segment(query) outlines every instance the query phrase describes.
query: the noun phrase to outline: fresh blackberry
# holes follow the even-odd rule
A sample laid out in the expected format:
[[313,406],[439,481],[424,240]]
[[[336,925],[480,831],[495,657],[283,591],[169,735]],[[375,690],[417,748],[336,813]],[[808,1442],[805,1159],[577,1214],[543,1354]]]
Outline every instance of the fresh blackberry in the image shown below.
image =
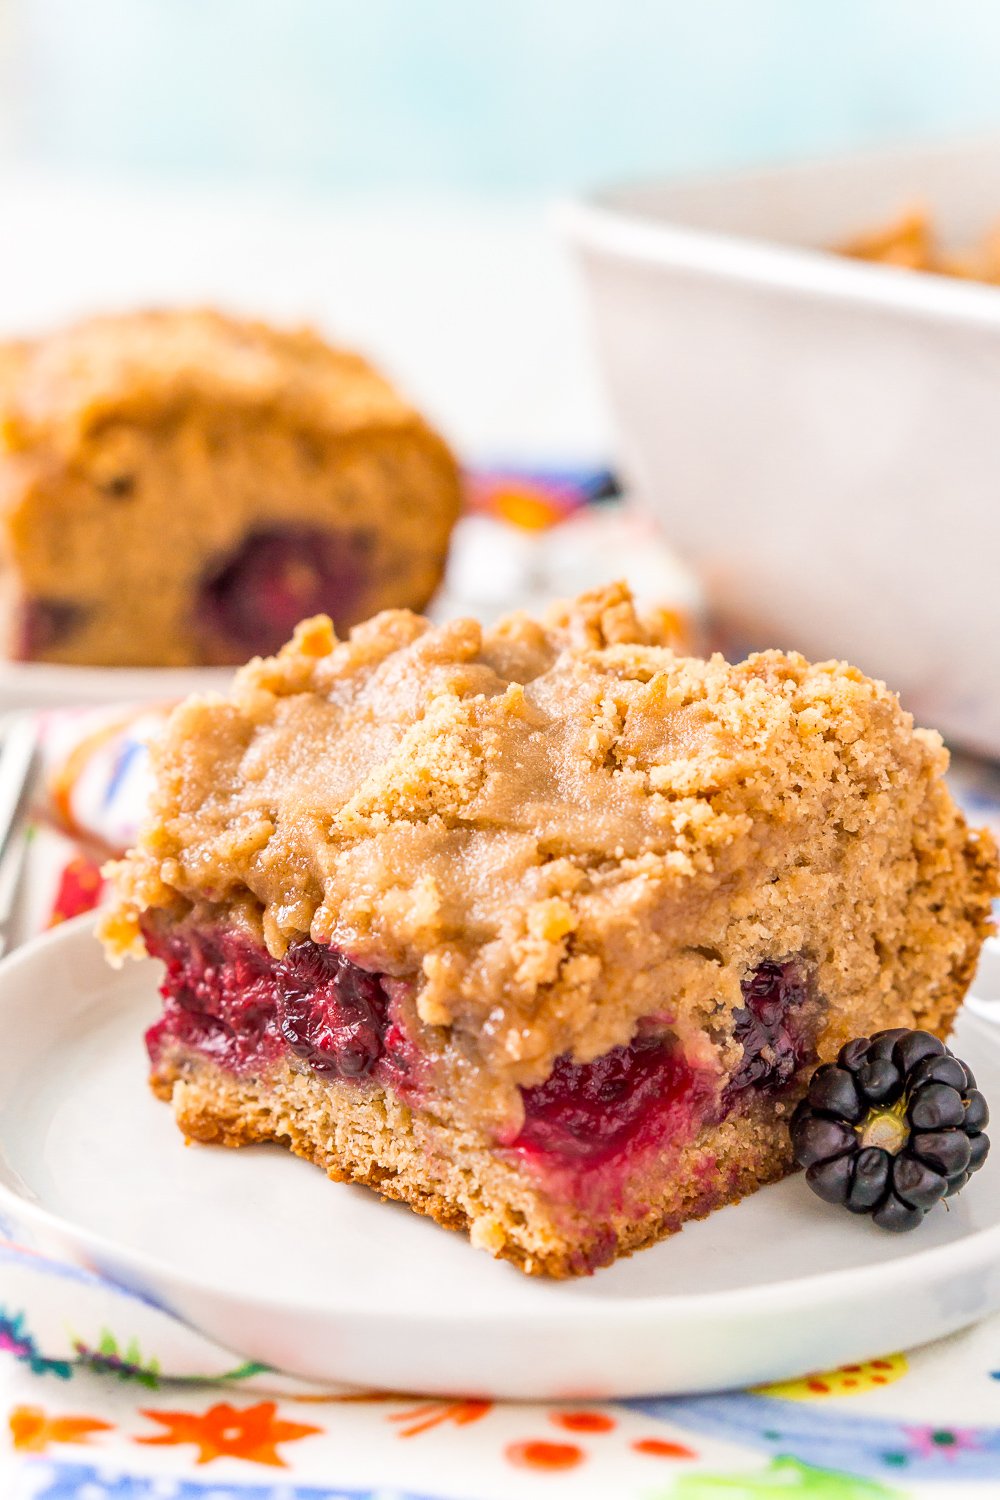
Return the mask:
[[879,1227],[895,1232],[915,1228],[933,1204],[960,1191],[988,1156],[988,1107],[971,1071],[929,1032],[896,1028],[853,1040],[842,1047],[836,1063],[818,1067],[789,1123],[795,1159],[806,1171],[806,1181],[817,1196],[857,1214],[870,1214]]

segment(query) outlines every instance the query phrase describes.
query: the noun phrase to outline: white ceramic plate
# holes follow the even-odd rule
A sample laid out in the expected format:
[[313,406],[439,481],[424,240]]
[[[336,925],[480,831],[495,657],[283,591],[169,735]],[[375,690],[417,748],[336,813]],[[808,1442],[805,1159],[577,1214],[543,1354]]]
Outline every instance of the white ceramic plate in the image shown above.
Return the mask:
[[234,668],[145,668],[76,666],[46,663],[0,662],[0,710],[56,708],[146,702],[170,702],[194,692],[227,691]]
[[[895,1238],[823,1205],[796,1178],[764,1191],[587,1280],[559,1284],[527,1279],[443,1230],[356,1187],[331,1184],[319,1171],[275,1148],[184,1148],[168,1109],[147,1093],[142,1030],[158,1009],[153,962],[108,969],[85,918],[31,943],[0,964],[0,1208],[21,1235],[141,1292],[240,1354],[303,1377],[368,1387],[518,1398],[597,1398],[742,1386],[872,1357],[948,1334],[1000,1307],[1000,1151],[948,1211],[942,1205],[912,1234]],[[1000,1028],[966,1014],[955,1042],[989,1097],[1000,1100]]]

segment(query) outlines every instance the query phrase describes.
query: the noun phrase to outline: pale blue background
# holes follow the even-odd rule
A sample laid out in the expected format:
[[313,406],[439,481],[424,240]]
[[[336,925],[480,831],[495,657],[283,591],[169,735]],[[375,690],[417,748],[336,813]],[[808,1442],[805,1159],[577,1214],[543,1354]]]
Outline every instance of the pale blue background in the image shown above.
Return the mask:
[[469,191],[540,194],[611,178],[792,156],[855,144],[1000,126],[1000,4],[993,0],[478,0],[0,0],[0,138],[9,161],[79,172],[299,188],[309,191]]

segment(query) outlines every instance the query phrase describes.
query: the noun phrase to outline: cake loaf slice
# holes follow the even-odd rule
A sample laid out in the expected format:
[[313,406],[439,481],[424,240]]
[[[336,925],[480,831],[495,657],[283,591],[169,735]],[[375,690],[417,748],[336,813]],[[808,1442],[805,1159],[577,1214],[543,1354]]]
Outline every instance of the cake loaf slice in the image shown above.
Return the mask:
[[326,619],[306,621],[282,653],[244,668],[227,698],[196,698],[176,709],[158,752],[151,818],[117,874],[117,901],[102,929],[112,955],[146,951],[164,962],[163,1013],[147,1035],[155,1092],[170,1100],[183,1133],[202,1142],[281,1141],[337,1178],[362,1182],[456,1229],[529,1272],[568,1276],[601,1266],[790,1170],[787,1121],[811,1071],[850,1038],[901,1024],[947,1033],[975,966],[996,885],[996,854],[987,835],[968,830],[942,779],[947,757],[936,734],[915,729],[893,694],[848,666],[765,652],[736,665],[677,656],[638,618],[627,590],[617,585],[554,611],[544,625],[516,615],[486,632],[469,619],[435,627],[407,612],[382,613],[337,642]]
[[208,311],[177,310],[95,318],[35,341],[0,345],[0,653],[27,660],[115,666],[237,663],[280,648],[300,618],[323,610],[344,630],[385,606],[423,608],[440,580],[460,497],[457,465],[445,444],[384,379],[356,354],[332,348],[308,330],[286,331]]

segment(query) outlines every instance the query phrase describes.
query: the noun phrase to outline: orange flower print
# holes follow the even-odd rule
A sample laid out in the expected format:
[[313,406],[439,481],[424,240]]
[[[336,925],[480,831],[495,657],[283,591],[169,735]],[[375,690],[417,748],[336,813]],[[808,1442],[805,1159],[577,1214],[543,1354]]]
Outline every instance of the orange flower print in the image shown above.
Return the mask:
[[140,1413],[168,1429],[156,1435],[137,1437],[135,1442],[154,1446],[192,1444],[198,1448],[197,1464],[204,1464],[221,1457],[235,1457],[249,1462],[276,1467],[286,1467],[286,1462],[276,1449],[279,1444],[298,1440],[324,1431],[320,1427],[287,1421],[276,1417],[276,1402],[266,1401],[240,1409],[225,1403],[216,1404],[202,1414],[171,1411],[144,1410]]
[[415,1437],[449,1421],[456,1426],[468,1425],[483,1418],[491,1410],[494,1403],[488,1400],[467,1399],[451,1402],[432,1401],[402,1412],[391,1414],[387,1419],[392,1422],[408,1424],[400,1428],[399,1435],[404,1438]]
[[15,1451],[39,1454],[46,1452],[51,1443],[88,1445],[92,1433],[112,1430],[112,1424],[93,1418],[82,1416],[49,1416],[41,1407],[18,1405],[10,1412],[9,1425]]

